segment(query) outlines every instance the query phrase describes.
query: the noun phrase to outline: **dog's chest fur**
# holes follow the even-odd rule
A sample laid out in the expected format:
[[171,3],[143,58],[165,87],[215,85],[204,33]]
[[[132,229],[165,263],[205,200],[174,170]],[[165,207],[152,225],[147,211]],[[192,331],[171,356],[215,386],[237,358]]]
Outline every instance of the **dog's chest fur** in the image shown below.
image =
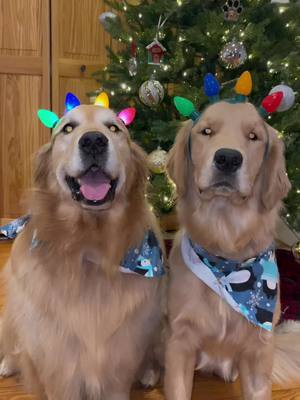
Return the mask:
[[177,243],[171,254],[170,262],[171,266],[171,280],[169,298],[170,321],[173,333],[183,335],[186,345],[197,351],[198,356],[196,367],[208,371],[217,373],[227,380],[231,380],[235,374],[234,360],[243,352],[260,342],[272,340],[272,333],[259,329],[251,324],[241,315],[234,310],[191,272],[185,265],[180,253],[180,247]]
[[[14,298],[10,303],[14,308],[12,315],[18,316],[14,322],[17,330],[24,341],[20,346],[26,348],[38,369],[43,381],[54,380],[58,386],[76,380],[83,383],[88,392],[101,393],[104,389],[101,382],[112,386],[115,379],[122,380],[122,369],[126,368],[134,376],[144,356],[142,349],[146,349],[160,318],[159,295],[159,281],[138,276],[122,274],[117,270],[115,275],[107,276],[101,269],[101,265],[93,263],[92,252],[74,254],[73,258],[64,259],[63,255],[59,254],[50,261],[50,265],[43,265],[33,250],[27,257],[23,257],[24,261],[14,265],[12,260],[13,279],[10,280],[9,295]],[[74,387],[74,400],[77,399]],[[50,270],[55,267],[55,272]]]

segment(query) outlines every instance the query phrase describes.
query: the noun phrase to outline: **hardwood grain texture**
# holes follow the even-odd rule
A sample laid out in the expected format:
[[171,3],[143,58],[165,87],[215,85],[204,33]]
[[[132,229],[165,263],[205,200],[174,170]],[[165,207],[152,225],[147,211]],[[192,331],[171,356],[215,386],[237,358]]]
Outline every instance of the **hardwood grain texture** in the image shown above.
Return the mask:
[[[232,384],[226,384],[218,378],[212,377],[206,377],[196,374],[192,400],[242,400],[240,392],[239,382]],[[15,378],[0,379],[0,400],[36,400],[36,398],[25,393],[17,376]],[[159,387],[152,390],[133,389],[131,400],[165,400],[162,392],[162,388]],[[300,400],[300,385],[287,389],[281,389],[274,387],[272,399],[275,400]],[[8,242],[0,242],[0,271],[1,271],[9,255],[11,244]],[[3,305],[5,301],[5,287],[2,274],[1,273],[0,282],[0,310],[3,311]]]
[[19,216],[22,212],[21,200],[26,190],[30,185],[32,172],[31,161],[33,153],[48,139],[49,131],[42,127],[36,116],[38,108],[50,108],[50,50],[49,31],[50,15],[49,0],[0,0],[0,91],[1,95],[0,110],[0,218],[13,218]]
[[83,2],[76,0],[59,0],[59,15],[60,21],[59,25],[60,35],[60,56],[69,58],[96,61],[101,61],[105,65],[107,61],[105,46],[110,45],[111,41],[110,36],[105,33],[97,17],[108,8],[106,6],[102,0],[86,0]]
[[8,218],[18,217],[22,212],[22,206],[20,206],[20,201],[24,196],[26,189],[31,186],[32,166],[32,155],[49,137],[49,131],[41,127],[36,115],[37,110],[41,104],[42,92],[42,76],[0,74],[0,90],[1,96],[6,100],[0,103],[0,160],[1,165],[0,174],[0,216]]
[[52,90],[53,110],[60,113],[64,111],[63,101],[66,93],[64,88],[73,86],[75,94],[86,102],[86,98],[85,94],[89,91],[94,90],[99,86],[91,75],[95,71],[103,68],[107,62],[106,47],[111,45],[111,38],[104,30],[98,19],[99,15],[108,9],[103,0],[87,0],[83,1],[73,0],[51,0],[52,18],[51,34],[52,36]]
[[63,102],[67,90],[71,90],[79,96],[83,102],[88,102],[87,92],[95,89],[99,86],[90,74],[97,69],[101,69],[107,61],[105,47],[111,44],[111,39],[104,31],[98,20],[98,15],[108,9],[103,0],[0,0],[0,91],[1,95],[0,110],[0,218],[13,218],[22,214],[23,208],[20,203],[30,185],[32,172],[31,163],[32,157],[36,150],[49,139],[49,130],[43,127],[36,117],[36,113],[39,108],[51,109],[62,114],[64,110]]
[[25,56],[42,56],[42,33],[43,29],[42,12],[42,8],[48,0],[0,0],[0,55]]

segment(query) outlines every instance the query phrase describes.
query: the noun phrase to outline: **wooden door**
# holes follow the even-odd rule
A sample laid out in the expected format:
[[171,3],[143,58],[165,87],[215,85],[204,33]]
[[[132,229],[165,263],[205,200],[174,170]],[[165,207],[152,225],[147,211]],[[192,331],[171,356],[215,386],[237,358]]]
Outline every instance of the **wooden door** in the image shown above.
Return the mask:
[[50,9],[49,0],[0,0],[0,93],[1,97],[0,106],[0,223],[5,218],[13,218],[19,216],[23,211],[20,202],[24,197],[25,190],[30,186],[32,173],[31,163],[32,155],[49,137],[49,131],[41,127],[36,115],[37,110],[42,107],[50,107],[50,30],[49,26],[50,16]]
[[64,102],[65,94],[69,91],[73,92],[84,103],[88,103],[89,99],[86,95],[87,92],[97,89],[99,86],[95,80],[91,76],[92,72],[101,69],[105,66],[107,61],[105,45],[111,45],[111,39],[104,31],[99,21],[98,16],[103,12],[108,10],[103,0],[52,0],[52,83],[53,111],[62,113],[64,109]]

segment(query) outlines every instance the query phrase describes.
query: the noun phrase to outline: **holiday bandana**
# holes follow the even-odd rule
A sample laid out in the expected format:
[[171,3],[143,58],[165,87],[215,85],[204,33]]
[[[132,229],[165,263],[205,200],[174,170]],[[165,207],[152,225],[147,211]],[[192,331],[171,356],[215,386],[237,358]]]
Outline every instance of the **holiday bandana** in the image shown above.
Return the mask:
[[[163,276],[165,273],[163,257],[163,254],[158,241],[153,231],[150,230],[146,232],[142,242],[139,247],[130,248],[124,258],[119,268],[121,272],[141,275],[147,278],[154,278]],[[0,228],[0,232],[4,237],[6,239],[12,239],[16,237],[18,233],[22,231],[27,223],[30,219],[30,215],[28,215],[23,217],[19,218]],[[30,248],[32,251],[38,247],[41,242],[38,238],[37,231],[35,228],[33,235]]]
[[5,240],[14,239],[17,235],[18,233],[22,231],[24,227],[31,217],[27,215],[22,217],[21,217],[1,227],[0,228],[0,240]]
[[181,250],[184,261],[187,267],[202,281],[208,286],[225,301],[236,311],[244,316],[251,323],[268,331],[272,331],[273,325],[273,316],[277,301],[279,281],[279,276],[278,269],[275,257],[275,248],[272,246],[254,258],[241,262],[234,260],[229,260],[216,256],[210,254],[200,246],[195,243],[184,233],[181,243]]
[[135,248],[131,248],[127,253],[122,262],[120,268],[121,271],[127,273],[133,273],[141,275],[148,278],[152,278],[159,277],[165,274],[163,259],[163,255],[158,241],[153,231],[149,230],[145,235],[140,247]]

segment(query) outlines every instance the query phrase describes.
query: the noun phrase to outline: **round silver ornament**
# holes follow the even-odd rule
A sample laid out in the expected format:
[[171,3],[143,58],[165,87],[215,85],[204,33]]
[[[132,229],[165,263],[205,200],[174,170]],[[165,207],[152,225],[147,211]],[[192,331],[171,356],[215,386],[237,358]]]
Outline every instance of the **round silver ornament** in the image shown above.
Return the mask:
[[292,88],[286,85],[282,84],[280,84],[271,89],[272,90],[268,93],[270,94],[281,91],[282,93],[283,91],[283,98],[280,105],[277,109],[276,111],[281,112],[287,111],[289,109],[294,105],[295,101],[295,94]]
[[139,97],[141,101],[141,102],[150,107],[154,107],[161,103],[164,97],[164,89],[162,85],[159,81],[155,80],[149,80],[144,82],[141,86],[139,90]]
[[236,41],[238,40],[233,39],[232,41],[226,44],[223,48],[220,53],[220,58],[223,64],[229,69],[234,69],[239,67],[246,61],[247,57],[247,53],[245,47],[243,43]]
[[105,31],[109,31],[110,25],[111,20],[109,19],[114,20],[117,18],[117,15],[111,12],[105,12],[101,14],[100,13],[99,18],[98,16],[100,22],[103,26],[105,30]]

